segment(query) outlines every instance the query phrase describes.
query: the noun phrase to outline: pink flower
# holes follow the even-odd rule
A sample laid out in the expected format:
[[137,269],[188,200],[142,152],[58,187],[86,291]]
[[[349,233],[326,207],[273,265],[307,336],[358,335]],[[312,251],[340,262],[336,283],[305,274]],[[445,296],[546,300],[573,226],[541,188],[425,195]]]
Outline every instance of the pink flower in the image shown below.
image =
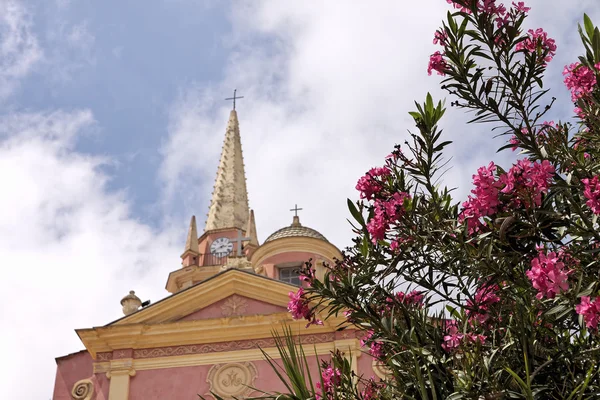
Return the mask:
[[360,341],[361,347],[366,347],[370,342],[370,347],[369,351],[370,355],[377,359],[382,359],[384,356],[383,349],[383,345],[380,341],[372,340],[372,336],[374,335],[374,330],[369,330],[366,335]]
[[490,14],[495,15],[502,16],[507,13],[504,4],[496,5],[496,0],[483,0],[478,3],[478,8],[479,12]]
[[516,195],[516,202],[523,200],[526,204],[531,205],[531,200],[533,200],[533,204],[537,206],[541,206],[541,195],[547,193],[549,186],[554,174],[555,170],[548,160],[544,160],[540,163],[531,161],[527,159],[523,159],[517,162],[507,173],[500,176],[500,182],[505,185],[501,192],[503,193]]
[[420,291],[414,290],[409,293],[397,292],[395,296],[398,301],[406,305],[412,305],[422,307],[423,303],[424,296],[422,295]]
[[[334,399],[335,388],[341,384],[341,374],[340,370],[330,365],[323,369],[321,375],[323,385],[321,388],[321,382],[317,382],[316,385],[317,389],[322,390],[326,395],[328,399]],[[319,400],[323,398],[321,393],[315,393],[315,399]]]
[[464,342],[474,344],[482,344],[486,341],[486,336],[480,334],[468,333],[465,334],[459,333],[457,321],[453,320],[446,320],[444,323],[447,335],[443,336],[444,343],[441,344],[441,347],[447,352],[451,352],[456,349]]
[[526,14],[525,13],[529,12],[531,8],[530,7],[526,7],[524,2],[519,2],[517,3],[513,2],[512,4],[518,12],[522,13]]
[[455,333],[453,334],[447,335],[443,337],[444,342],[441,346],[445,351],[450,352],[458,347],[462,341],[464,337],[464,335],[459,333]]
[[511,147],[512,151],[516,151],[518,148],[518,144],[519,146],[520,142],[516,136],[514,134],[508,142],[514,146]]
[[437,51],[431,55],[428,67],[428,75],[432,75],[432,71],[436,71],[440,75],[444,76],[448,66],[446,62],[443,57],[445,55],[439,51]]
[[474,301],[468,300],[467,305],[468,308],[466,312],[467,316],[472,320],[473,319],[477,321],[481,324],[485,324],[489,318],[489,307],[496,303],[500,302],[500,297],[496,294],[499,290],[499,286],[494,284],[495,285],[482,285],[477,290],[474,297]]
[[545,297],[551,299],[563,291],[567,291],[569,287],[568,280],[568,275],[574,270],[568,270],[558,255],[554,252],[550,252],[545,254],[540,250],[537,256],[531,262],[531,269],[526,272],[526,275],[532,283],[533,287],[538,290],[537,298],[541,299]]
[[387,231],[391,224],[395,223],[404,211],[404,200],[411,197],[407,193],[401,192],[396,192],[389,198],[385,200],[381,199],[375,199],[374,206],[374,212],[373,217],[367,222],[367,229],[371,236],[373,244],[376,244],[378,240],[383,240]]
[[586,205],[591,209],[594,214],[600,214],[600,182],[598,176],[594,176],[591,180],[586,178],[581,180],[584,186],[584,196],[588,199]]
[[471,12],[471,10],[466,6],[461,5],[456,2],[457,1],[451,0],[446,0],[448,4],[452,4],[455,9],[459,9],[461,11],[459,12],[464,12],[468,14],[472,13]]
[[445,30],[437,30],[434,34],[433,44],[438,44],[438,42],[441,46],[445,46],[448,38],[448,35]]
[[596,298],[592,301],[590,301],[590,297],[586,296],[583,296],[579,305],[576,306],[576,311],[578,314],[583,316],[587,328],[593,329],[597,329],[598,325],[600,321],[600,299]]
[[525,40],[518,43],[516,47],[517,51],[523,50],[530,53],[534,53],[544,56],[544,64],[551,61],[555,54],[557,48],[554,39],[548,38],[547,33],[541,28],[534,30],[528,30],[528,36]]
[[385,382],[375,382],[375,377],[371,377],[365,384],[363,389],[361,393],[363,400],[376,400],[380,398],[379,392],[386,386]]
[[309,321],[307,327],[312,324],[318,325],[322,325],[324,323],[315,317],[314,312],[310,309],[308,300],[304,296],[304,291],[302,287],[295,293],[291,290],[288,295],[290,299],[288,303],[288,310],[292,315],[293,319],[305,319]]
[[496,179],[494,175],[496,168],[494,163],[490,162],[487,168],[482,166],[477,170],[477,174],[473,176],[473,182],[476,188],[470,191],[475,196],[469,196],[468,200],[462,204],[463,209],[459,216],[459,223],[467,222],[468,232],[472,234],[480,230],[482,224],[480,220],[483,217],[495,214],[499,205],[499,194],[501,185]]
[[[384,167],[378,168],[373,168],[362,177],[359,180],[355,188],[362,193],[360,193],[360,198],[370,200],[383,189],[382,181],[389,176],[391,172],[388,168]],[[380,179],[376,179],[379,177]]]
[[573,102],[577,102],[578,99],[592,92],[597,84],[596,76],[596,72],[578,62],[564,67],[563,73],[565,86],[571,91],[571,98]]

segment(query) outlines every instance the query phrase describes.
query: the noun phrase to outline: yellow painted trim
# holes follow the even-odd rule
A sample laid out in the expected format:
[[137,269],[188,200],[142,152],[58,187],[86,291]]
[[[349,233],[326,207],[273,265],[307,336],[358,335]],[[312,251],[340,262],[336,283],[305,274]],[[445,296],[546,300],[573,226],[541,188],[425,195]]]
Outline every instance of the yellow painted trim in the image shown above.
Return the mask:
[[332,244],[319,239],[307,237],[284,237],[268,242],[259,247],[253,254],[250,260],[253,267],[255,268],[259,266],[268,258],[277,254],[293,252],[312,252],[320,255],[332,261],[335,258],[342,259],[342,253]]
[[307,335],[311,334],[334,333],[340,323],[345,321],[344,317],[330,318],[325,321],[323,326],[315,325],[305,328],[306,321],[294,321],[288,312],[267,315],[258,315],[254,316],[185,321],[169,323],[147,325],[143,324],[115,325],[77,330],[79,337],[94,359],[98,352],[108,352],[119,349],[136,349],[223,342],[232,341],[259,339],[271,336],[272,330],[285,323],[293,329],[294,334],[300,334]]
[[[133,359],[133,367],[136,371],[169,368],[208,365],[230,362],[238,362],[257,361],[264,360],[264,356],[260,349],[249,349],[245,350],[188,355],[162,357],[142,359]],[[358,343],[353,339],[323,343],[319,343],[306,349],[307,356],[315,355],[315,348],[317,355],[326,355],[338,348],[342,351],[348,351],[348,346],[356,345]],[[94,364],[94,373],[109,373],[111,370],[111,362],[100,362]],[[272,358],[277,359],[281,358],[276,347],[262,349]],[[352,349],[353,358],[355,356],[355,349]]]
[[130,377],[135,376],[136,372],[135,368],[133,368],[133,359],[121,359],[108,362],[108,368],[105,372],[108,379],[110,379],[109,396],[109,400],[128,400],[129,396],[129,389]]

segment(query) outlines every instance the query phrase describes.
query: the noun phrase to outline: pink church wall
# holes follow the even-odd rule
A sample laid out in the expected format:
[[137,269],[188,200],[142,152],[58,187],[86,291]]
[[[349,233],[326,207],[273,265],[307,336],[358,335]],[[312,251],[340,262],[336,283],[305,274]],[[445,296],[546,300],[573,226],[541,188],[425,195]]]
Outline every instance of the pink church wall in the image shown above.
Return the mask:
[[93,374],[93,361],[90,355],[87,351],[81,351],[71,355],[63,357],[57,359],[57,370],[55,382],[55,386],[53,396],[53,400],[72,400],[71,392],[75,383],[83,379],[90,379],[94,385],[96,400],[104,400],[108,399],[109,381],[105,374]]
[[[283,312],[287,312],[287,308],[266,303],[253,299],[237,295],[235,296],[241,298],[245,301],[246,306],[245,311],[238,314],[243,316],[254,315],[265,315]],[[230,296],[206,307],[182,318],[181,321],[195,320],[217,318],[222,318],[224,315],[222,308],[225,304],[232,296]]]
[[[129,400],[183,400],[196,399],[198,394],[206,395],[208,399],[213,398],[208,395],[210,388],[207,379],[211,365],[204,366],[180,367],[168,369],[162,369],[138,371],[135,376],[131,378]],[[285,387],[280,381],[275,373],[265,360],[252,361],[257,369],[257,377],[253,386],[268,391],[285,391]],[[308,363],[312,371],[317,371],[317,359],[313,356],[308,358]],[[313,379],[318,377],[314,374]]]

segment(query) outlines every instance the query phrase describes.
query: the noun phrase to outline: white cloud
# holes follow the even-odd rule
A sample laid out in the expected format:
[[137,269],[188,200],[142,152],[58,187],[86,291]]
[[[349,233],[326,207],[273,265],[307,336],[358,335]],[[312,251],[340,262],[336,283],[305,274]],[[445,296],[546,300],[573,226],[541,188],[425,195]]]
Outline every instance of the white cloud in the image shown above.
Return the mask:
[[[42,399],[51,397],[55,374],[54,358],[79,350],[82,346],[74,332],[75,328],[101,325],[122,316],[118,300],[132,288],[142,297],[157,300],[165,296],[164,285],[168,272],[177,267],[179,246],[170,247],[170,232],[157,232],[132,218],[128,201],[123,193],[108,193],[106,186],[109,178],[100,170],[105,159],[75,152],[73,146],[77,137],[94,125],[90,111],[60,112],[20,114],[0,118],[0,178],[3,188],[0,198],[0,262],[3,272],[3,289],[0,293],[0,317],[3,327],[0,339],[5,344],[4,357],[8,360],[0,370],[0,397],[10,399]],[[22,383],[36,376],[36,385],[24,387]]]
[[[408,5],[403,1],[353,2],[284,2],[268,1],[237,3],[232,12],[233,32],[226,42],[233,49],[223,81],[207,90],[193,86],[184,92],[171,113],[169,140],[164,148],[163,180],[169,183],[169,196],[180,196],[182,187],[189,199],[185,212],[204,215],[208,202],[220,149],[215,143],[223,138],[228,110],[218,102],[235,87],[245,98],[238,107],[251,206],[255,208],[259,235],[264,240],[268,234],[292,221],[287,210],[296,203],[303,207],[301,221],[319,230],[340,247],[347,245],[351,236],[347,222],[346,197],[356,198],[354,186],[359,176],[372,166],[380,165],[395,143],[402,143],[407,137],[407,129],[415,129],[407,113],[414,108],[413,100],[421,101],[428,91],[440,100],[447,95],[439,89],[437,78],[426,76],[427,57],[437,49],[431,42],[435,30],[448,9],[445,1],[433,0]],[[447,136],[456,141],[449,149],[453,167],[446,177],[446,184],[459,187],[458,196],[465,196],[476,168],[493,160],[506,164],[514,155],[494,153],[502,139],[492,139],[491,125],[464,126],[467,117],[460,110],[450,109],[443,123]],[[598,12],[593,0],[571,2],[531,0],[531,27],[544,26],[557,40],[561,52],[550,73],[553,95],[562,97],[562,104],[557,107],[558,115],[567,116],[571,106],[559,80],[563,64],[574,59],[578,51],[576,25],[584,10]],[[211,103],[216,97],[218,112]],[[176,179],[178,188],[171,185]]]
[[31,16],[29,10],[17,1],[9,0],[0,0],[0,101],[11,95],[18,85],[20,80],[30,73],[43,55],[36,38],[32,32],[32,27]]

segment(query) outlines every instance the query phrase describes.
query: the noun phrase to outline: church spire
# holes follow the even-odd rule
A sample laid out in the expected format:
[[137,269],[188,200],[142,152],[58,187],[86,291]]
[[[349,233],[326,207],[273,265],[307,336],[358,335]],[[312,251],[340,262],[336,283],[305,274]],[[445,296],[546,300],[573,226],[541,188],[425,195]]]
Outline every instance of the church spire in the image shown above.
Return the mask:
[[232,110],[230,114],[213,192],[206,224],[205,231],[228,228],[244,229],[249,217],[248,199],[238,119],[236,110]]

